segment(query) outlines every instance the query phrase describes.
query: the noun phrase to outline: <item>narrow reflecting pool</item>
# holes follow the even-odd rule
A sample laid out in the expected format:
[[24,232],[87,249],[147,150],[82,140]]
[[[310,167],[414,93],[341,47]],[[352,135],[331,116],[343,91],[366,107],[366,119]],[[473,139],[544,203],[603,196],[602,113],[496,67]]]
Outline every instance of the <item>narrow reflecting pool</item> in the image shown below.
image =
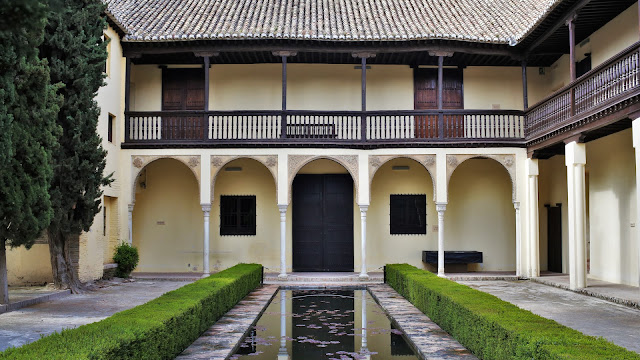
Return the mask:
[[298,359],[310,360],[317,359],[419,359],[406,341],[402,332],[394,328],[385,313],[366,290],[280,290],[250,333],[243,341],[238,350],[230,359],[275,359],[279,360]]

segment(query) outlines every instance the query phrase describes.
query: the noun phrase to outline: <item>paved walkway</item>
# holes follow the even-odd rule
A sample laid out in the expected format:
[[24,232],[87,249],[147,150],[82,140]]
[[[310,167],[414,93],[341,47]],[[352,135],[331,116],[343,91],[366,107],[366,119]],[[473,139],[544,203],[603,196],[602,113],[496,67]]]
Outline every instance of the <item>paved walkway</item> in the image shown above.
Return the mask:
[[4,304],[0,305],[0,314],[7,312],[13,311],[40,303],[57,299],[67,296],[71,294],[70,290],[58,290],[49,285],[47,286],[13,287],[9,287],[9,304]]
[[101,320],[115,313],[137,306],[153,299],[169,291],[176,289],[185,285],[186,281],[136,281],[127,283],[107,282],[103,283],[105,287],[80,295],[70,295],[63,298],[49,301],[0,315],[0,351],[10,347],[17,347],[38,340],[42,335],[46,335],[68,328],[72,328]]
[[[575,292],[595,297],[636,308],[640,310],[640,288],[636,286],[631,286],[611,283],[607,282],[588,278],[587,283],[588,287],[575,290]],[[540,277],[534,278],[532,281],[564,289],[569,290],[569,275],[565,274],[549,273],[544,274]]]
[[551,319],[589,335],[603,337],[616,344],[636,352],[640,353],[640,310],[617,304],[608,301],[529,281],[460,281],[460,283],[491,294],[541,316]]

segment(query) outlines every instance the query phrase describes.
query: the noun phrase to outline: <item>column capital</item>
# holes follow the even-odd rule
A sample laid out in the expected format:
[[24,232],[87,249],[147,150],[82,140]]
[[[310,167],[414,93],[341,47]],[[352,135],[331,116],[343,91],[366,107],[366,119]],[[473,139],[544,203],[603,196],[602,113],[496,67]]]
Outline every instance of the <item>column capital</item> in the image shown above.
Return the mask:
[[573,13],[566,19],[565,24],[567,26],[571,26],[569,25],[574,24],[577,19],[578,16],[577,13]]
[[632,121],[632,129],[633,147],[637,149],[640,149],[640,114],[638,114],[636,118]]
[[135,204],[136,203],[130,203],[132,204],[128,204],[128,211],[131,212],[133,211]]
[[446,207],[448,203],[446,202],[436,202],[436,208],[437,212],[442,212],[446,211]]
[[538,176],[539,174],[539,164],[538,159],[531,158],[527,158],[526,163],[527,176]]
[[520,210],[520,203],[519,201],[514,201],[513,203],[515,211],[516,210]]
[[208,213],[210,212],[212,205],[210,204],[201,204],[202,210],[203,212]]
[[454,52],[450,51],[440,51],[437,50],[433,51],[429,51],[429,56],[436,57],[441,57],[439,56],[446,57],[452,57],[454,54]]
[[279,208],[280,213],[286,213],[288,208],[288,205],[284,204],[286,205],[278,205],[278,210]]
[[289,51],[283,50],[281,51],[274,51],[271,53],[275,56],[282,57],[287,57],[296,56],[297,54],[297,52],[293,51]]
[[205,57],[207,58],[219,56],[220,53],[218,52],[205,51],[199,52],[195,51],[197,52],[194,52],[194,56],[199,57]]
[[355,58],[362,58],[366,59],[376,57],[376,53],[372,52],[356,52],[351,55]]
[[573,141],[565,145],[565,156],[566,166],[569,166],[579,164],[586,165],[586,147],[584,143],[580,143]]
[[369,205],[359,205],[359,206],[361,213],[366,214],[367,210],[368,212]]

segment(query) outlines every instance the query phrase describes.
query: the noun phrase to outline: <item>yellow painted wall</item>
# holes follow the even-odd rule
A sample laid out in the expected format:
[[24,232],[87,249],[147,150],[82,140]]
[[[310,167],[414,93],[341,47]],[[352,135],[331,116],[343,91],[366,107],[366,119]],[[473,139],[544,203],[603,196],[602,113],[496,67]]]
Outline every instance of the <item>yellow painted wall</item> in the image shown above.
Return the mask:
[[631,128],[595,141],[587,143],[587,169],[589,176],[589,215],[591,252],[590,253],[591,275],[596,278],[611,282],[637,286],[638,276],[638,245],[636,234],[636,213],[635,156],[632,141]]
[[[522,110],[523,106],[523,96],[522,73],[521,67],[491,67],[487,66],[481,67],[470,67],[464,69],[463,73],[464,95],[464,107],[467,109],[507,109]],[[547,93],[547,80],[545,75],[540,75],[537,68],[527,68],[527,75],[529,105],[532,105],[543,98]]]
[[131,65],[131,85],[130,90],[131,92],[130,107],[132,111],[160,111],[162,108],[162,70],[156,65]]
[[464,162],[454,171],[449,184],[449,200],[445,214],[445,250],[457,250],[482,251],[484,263],[480,265],[470,265],[470,268],[486,271],[514,271],[516,266],[515,213],[511,197],[512,193],[511,180],[506,170],[497,161],[480,159],[472,159]]
[[[371,202],[367,217],[367,231],[368,243],[367,249],[369,270],[373,271],[389,263],[406,263],[423,268],[422,257],[422,250],[437,250],[437,214],[434,201],[432,180],[427,170],[421,165],[412,159],[400,158],[391,160],[379,168],[371,184]],[[427,206],[427,235],[390,235],[390,194],[426,194]],[[393,171],[392,166],[410,166],[408,171]]]
[[133,215],[133,245],[138,247],[140,255],[140,263],[135,271],[142,272],[177,272],[202,271],[203,229],[204,220],[201,206],[199,200],[199,190],[198,183],[193,173],[187,166],[176,160],[170,159],[160,159],[149,164],[146,168],[146,189],[141,189],[136,194],[136,200]]
[[33,285],[42,285],[53,281],[49,250],[48,244],[35,244],[29,251],[22,247],[13,249],[7,248],[7,268],[8,282],[10,286]]
[[[277,206],[275,181],[270,171],[257,161],[250,159],[238,159],[229,163],[224,167],[241,167],[243,171],[231,172],[221,170],[215,181],[214,188],[214,200],[211,211],[210,245],[211,253],[210,265],[213,270],[221,270],[242,262],[253,262],[263,264],[270,272],[279,269],[280,249],[280,218]],[[220,195],[256,195],[256,235],[242,236],[220,236]]]
[[594,67],[604,62],[613,56],[639,40],[638,25],[638,3],[634,1],[634,4],[618,16],[590,36],[592,56],[592,64]]
[[545,272],[548,268],[548,245],[547,210],[544,205],[547,204],[555,205],[561,203],[562,221],[562,264],[564,273],[568,272],[569,259],[568,254],[568,212],[567,171],[565,161],[565,156],[558,155],[546,160],[539,160],[539,198],[540,248],[540,270]]
[[103,237],[103,262],[111,264],[115,249],[120,242],[120,232],[118,212],[118,198],[109,197],[105,196],[103,202],[103,212],[106,212],[106,233]]

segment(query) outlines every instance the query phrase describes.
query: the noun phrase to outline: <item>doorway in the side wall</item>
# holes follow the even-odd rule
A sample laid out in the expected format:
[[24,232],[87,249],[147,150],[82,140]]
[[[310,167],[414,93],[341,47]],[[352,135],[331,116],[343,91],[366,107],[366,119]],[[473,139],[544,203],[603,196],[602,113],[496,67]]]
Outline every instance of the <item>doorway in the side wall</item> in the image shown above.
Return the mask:
[[300,174],[295,177],[292,188],[292,221],[293,251],[293,271],[353,271],[354,267],[353,180],[349,174]]
[[559,203],[554,206],[548,204],[544,205],[547,209],[547,221],[548,226],[547,229],[548,235],[548,270],[552,272],[562,273],[562,212],[561,204]]

